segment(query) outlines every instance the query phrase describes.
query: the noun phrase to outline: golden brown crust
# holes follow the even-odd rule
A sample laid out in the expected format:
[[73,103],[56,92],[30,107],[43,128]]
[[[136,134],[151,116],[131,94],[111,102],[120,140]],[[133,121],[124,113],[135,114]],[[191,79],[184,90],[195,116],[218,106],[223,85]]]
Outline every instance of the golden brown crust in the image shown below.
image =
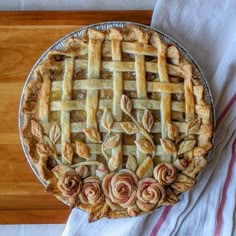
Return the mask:
[[196,182],[196,178],[199,173],[207,164],[206,156],[212,145],[211,140],[213,132],[211,108],[204,100],[204,88],[199,79],[193,77],[192,65],[187,63],[181,56],[176,46],[166,44],[156,32],[146,31],[135,25],[129,25],[123,28],[112,28],[106,31],[89,28],[81,38],[72,37],[66,40],[64,50],[50,50],[42,62],[34,71],[34,79],[27,84],[24,94],[24,100],[21,111],[24,118],[22,131],[23,140],[28,148],[31,161],[38,170],[39,175],[47,184],[46,190],[72,207],[77,207],[89,213],[89,223],[105,217],[110,218],[131,217],[150,212],[163,205],[177,204],[179,194],[192,188]]

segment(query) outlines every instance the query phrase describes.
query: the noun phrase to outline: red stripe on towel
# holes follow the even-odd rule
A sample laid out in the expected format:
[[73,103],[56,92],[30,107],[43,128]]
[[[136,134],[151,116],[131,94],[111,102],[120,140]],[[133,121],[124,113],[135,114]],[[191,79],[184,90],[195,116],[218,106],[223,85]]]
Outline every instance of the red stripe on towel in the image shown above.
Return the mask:
[[223,211],[226,201],[226,195],[227,191],[232,175],[233,167],[235,160],[236,156],[235,152],[236,144],[236,137],[232,145],[232,154],[228,169],[227,174],[227,176],[223,187],[223,191],[222,198],[220,202],[220,204],[217,215],[217,222],[215,231],[214,236],[219,236],[221,231],[222,225],[222,215]]
[[224,109],[217,119],[216,122],[216,129],[217,129],[219,125],[225,116],[225,115],[229,110],[233,104],[236,100],[236,94],[234,94],[234,95],[230,100],[229,102]]
[[150,235],[151,236],[155,236],[158,232],[161,226],[167,217],[167,216],[170,211],[172,207],[173,206],[169,206],[165,207],[165,208],[157,222],[154,227]]

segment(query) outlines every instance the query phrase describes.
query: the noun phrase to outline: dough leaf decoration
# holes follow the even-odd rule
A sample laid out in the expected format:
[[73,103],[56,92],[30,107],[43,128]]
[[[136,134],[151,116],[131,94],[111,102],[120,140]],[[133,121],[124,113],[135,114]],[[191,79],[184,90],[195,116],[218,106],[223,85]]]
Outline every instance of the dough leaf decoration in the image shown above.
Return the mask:
[[115,153],[115,155],[109,159],[108,163],[108,167],[111,172],[115,171],[121,168],[122,166],[122,157],[120,152],[118,151],[119,152]]
[[37,143],[36,146],[36,150],[39,155],[40,156],[44,157],[48,157],[52,155],[52,151],[48,145],[44,143]]
[[128,169],[133,170],[131,171],[135,172],[138,166],[138,165],[137,161],[135,157],[131,155],[129,155],[127,160],[126,167]]
[[64,159],[67,163],[71,164],[73,159],[73,149],[71,143],[67,142],[66,141],[63,145],[62,150],[62,154]]
[[171,123],[172,124],[168,124],[168,138],[172,140],[174,140],[178,137],[179,133],[178,127],[175,125]]
[[129,99],[126,95],[122,95],[121,100],[121,107],[122,111],[128,115],[131,113],[132,109],[132,103],[131,99]]
[[147,177],[148,177],[152,176],[153,168],[153,162],[151,157],[147,156],[147,157],[141,164],[138,168],[136,172],[137,177],[140,179]]
[[83,158],[88,159],[90,154],[89,149],[89,148],[86,144],[82,142],[76,141],[76,152],[79,156]]
[[189,140],[185,141],[185,140],[181,142],[179,146],[178,155],[182,154],[191,150],[192,150],[195,145],[196,141],[197,140]]
[[54,123],[51,128],[49,134],[49,136],[53,144],[55,145],[56,143],[59,139],[61,134],[61,130],[59,125],[56,123]]
[[137,134],[135,133],[139,132],[139,130],[137,126],[132,122],[121,122],[120,124],[125,133],[132,135],[133,134]]
[[101,143],[101,138],[100,134],[96,129],[92,128],[88,128],[84,129],[84,134],[85,132],[86,136],[91,142],[96,143]]
[[163,149],[164,152],[168,154],[174,154],[176,152],[176,148],[173,142],[167,139],[160,139],[161,145]]
[[149,154],[153,153],[154,150],[153,147],[149,141],[145,139],[142,139],[135,141],[135,143],[137,147],[141,152],[145,154]]
[[104,145],[104,150],[111,149],[112,149],[117,146],[120,142],[120,134],[115,134],[117,135],[110,136],[107,140]]
[[33,120],[31,120],[31,133],[37,138],[41,140],[42,139],[44,134],[43,133],[43,128],[37,121]]
[[99,205],[95,207],[92,207],[89,213],[89,220],[88,218],[89,223],[96,221],[106,216],[106,212],[107,213],[109,209],[109,205],[105,202],[104,203]]
[[102,118],[101,119],[101,123],[104,128],[108,130],[110,130],[112,127],[114,122],[112,114],[107,108],[105,108],[103,114]]
[[148,110],[146,109],[144,112],[142,119],[142,123],[144,128],[150,133],[151,130],[154,124],[154,119],[152,113]]
[[195,120],[191,121],[187,124],[187,128],[186,133],[189,134],[195,134],[199,131],[201,124],[201,119],[199,118],[197,119],[193,119]]

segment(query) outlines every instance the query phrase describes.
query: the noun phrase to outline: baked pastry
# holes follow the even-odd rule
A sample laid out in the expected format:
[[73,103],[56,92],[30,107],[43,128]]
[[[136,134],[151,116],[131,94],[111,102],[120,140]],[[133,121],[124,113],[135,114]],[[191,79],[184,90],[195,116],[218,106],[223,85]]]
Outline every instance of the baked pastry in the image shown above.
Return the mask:
[[46,190],[72,207],[77,207],[88,212],[90,223],[103,217],[112,218],[137,216],[145,213],[149,213],[163,205],[171,205],[177,203],[179,194],[192,188],[196,182],[197,175],[207,164],[207,153],[211,149],[212,132],[213,128],[211,107],[204,99],[205,89],[200,79],[196,77],[192,69],[192,65],[183,58],[178,48],[173,44],[166,44],[158,33],[135,25],[129,24],[121,28],[112,27],[106,30],[88,28],[81,37],[69,37],[64,43],[64,48],[57,50],[50,50],[39,65],[34,70],[34,78],[25,86],[22,113],[24,120],[22,130],[23,143],[28,147],[28,154],[40,177],[47,185]]

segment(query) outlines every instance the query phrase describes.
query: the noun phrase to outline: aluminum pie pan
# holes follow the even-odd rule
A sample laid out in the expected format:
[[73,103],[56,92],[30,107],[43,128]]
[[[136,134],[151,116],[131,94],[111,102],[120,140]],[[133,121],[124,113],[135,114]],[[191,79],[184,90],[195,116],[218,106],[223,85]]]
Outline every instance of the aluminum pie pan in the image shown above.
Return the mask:
[[[30,81],[34,79],[34,71],[37,66],[41,64],[41,63],[45,58],[49,51],[54,50],[60,50],[64,48],[65,42],[68,38],[73,37],[80,37],[90,28],[92,28],[105,31],[113,27],[121,28],[125,28],[129,24],[135,25],[139,27],[145,31],[153,31],[159,34],[161,38],[165,43],[175,45],[178,49],[182,58],[193,66],[193,76],[199,79],[204,87],[204,101],[210,106],[211,110],[211,121],[213,125],[213,134],[211,140],[212,144],[214,144],[215,134],[214,130],[215,124],[215,108],[212,94],[210,90],[210,87],[199,65],[185,48],[181,44],[171,37],[165,33],[159,30],[149,26],[144,25],[139,23],[126,21],[111,21],[107,22],[103,22],[86,26],[67,34],[61,38],[49,47],[40,57],[36,62],[29,73],[23,87],[20,99],[18,115],[18,124],[22,148],[24,152],[26,158],[30,166],[34,173],[42,184],[46,187],[47,183],[39,176],[38,171],[35,165],[30,158],[28,149],[23,140],[23,135],[21,131],[24,123],[24,118],[22,112],[22,108],[24,100],[24,92],[27,85]],[[211,151],[206,155],[209,162],[211,159]],[[197,178],[198,178],[202,171],[201,171]],[[62,201],[66,204],[68,203]]]

